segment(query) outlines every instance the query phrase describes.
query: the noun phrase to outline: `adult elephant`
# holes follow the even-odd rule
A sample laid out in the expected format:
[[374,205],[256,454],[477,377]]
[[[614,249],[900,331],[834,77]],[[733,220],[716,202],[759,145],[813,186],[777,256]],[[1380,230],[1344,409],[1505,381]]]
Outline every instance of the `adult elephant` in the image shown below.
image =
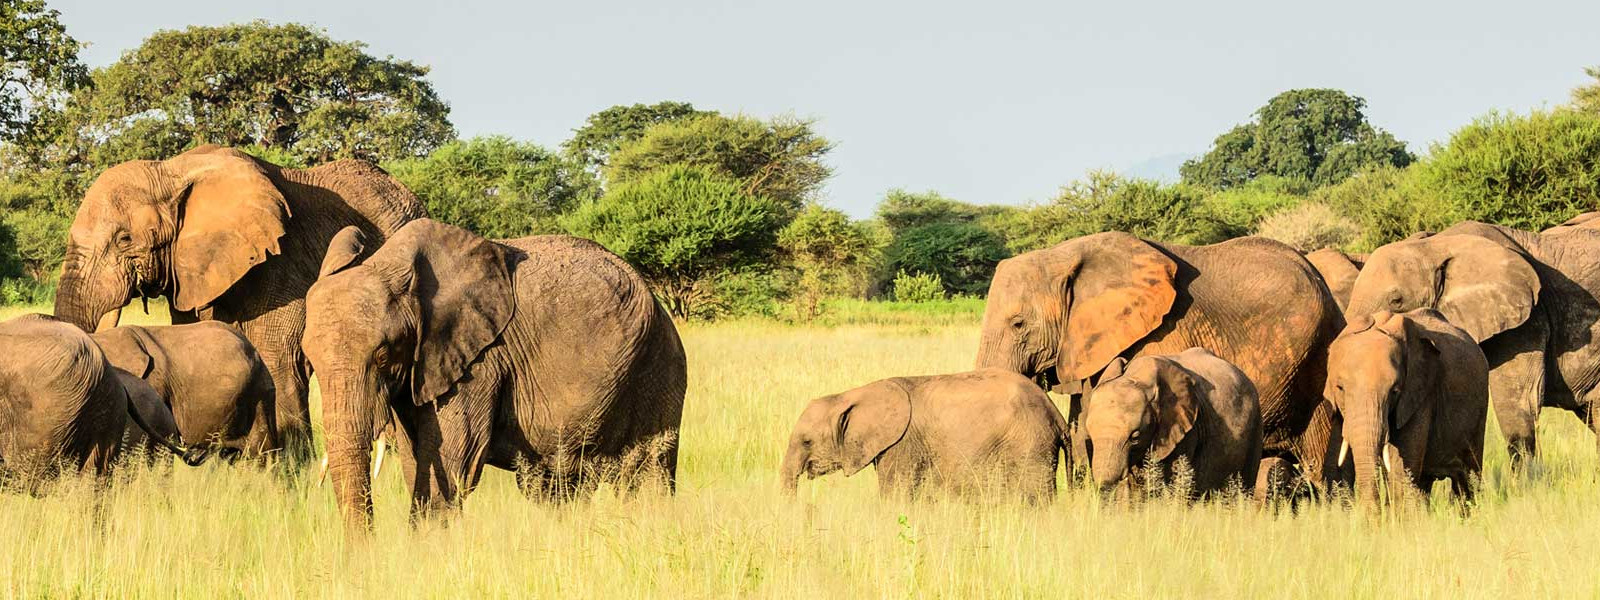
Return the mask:
[[1347,254],[1337,249],[1321,249],[1304,255],[1322,277],[1341,310],[1346,307],[1356,278],[1367,257],[1365,254]]
[[566,236],[540,236],[495,242],[455,227],[422,218],[403,227],[363,262],[360,232],[349,228],[330,244],[319,281],[309,292],[306,353],[319,374],[330,471],[341,512],[352,531],[371,528],[371,473],[368,463],[373,441],[380,431],[393,443],[412,497],[412,519],[455,506],[476,483],[484,465],[515,470],[523,492],[557,499],[587,491],[599,477],[614,478],[627,489],[652,476],[662,476],[670,490],[675,478],[678,432],[686,383],[685,355],[673,322],[632,267],[594,242]]
[[123,380],[86,333],[47,315],[25,315],[0,323],[0,420],[0,474],[36,492],[38,483],[65,467],[101,475],[107,473],[120,448],[129,418],[149,437],[194,465],[204,460],[205,452],[193,453],[152,429],[131,401]]
[[1010,369],[1068,394],[1087,390],[1115,358],[1178,353],[1192,347],[1203,347],[1242,370],[1258,388],[1266,456],[1298,456],[1314,484],[1329,461],[1329,426],[1306,433],[1313,411],[1321,404],[1326,348],[1344,325],[1339,309],[1313,267],[1294,248],[1263,238],[1241,238],[1204,247],[1149,242],[1119,231],[1081,237],[1000,262],[989,291],[976,366]]
[[1490,364],[1489,391],[1494,413],[1510,447],[1514,465],[1536,455],[1536,421],[1542,407],[1550,406],[1572,411],[1600,435],[1600,368],[1600,271],[1600,229],[1581,225],[1557,227],[1540,234],[1476,222],[1464,222],[1438,233],[1392,243],[1372,252],[1353,289],[1349,314],[1368,314],[1382,310],[1402,312],[1418,308],[1435,308],[1453,324],[1467,331],[1483,350]]
[[304,295],[316,278],[319,262],[330,240],[342,227],[355,226],[379,243],[406,222],[426,215],[422,203],[400,183],[370,163],[348,159],[309,169],[292,169],[270,164],[235,150],[205,145],[164,161],[129,161],[107,169],[89,188],[72,225],[55,306],[56,315],[90,332],[115,325],[121,308],[134,297],[167,296],[175,323],[216,320],[238,325],[266,362],[276,387],[276,419],[286,444],[303,457],[311,439],[307,400],[308,367],[299,346],[304,328]]

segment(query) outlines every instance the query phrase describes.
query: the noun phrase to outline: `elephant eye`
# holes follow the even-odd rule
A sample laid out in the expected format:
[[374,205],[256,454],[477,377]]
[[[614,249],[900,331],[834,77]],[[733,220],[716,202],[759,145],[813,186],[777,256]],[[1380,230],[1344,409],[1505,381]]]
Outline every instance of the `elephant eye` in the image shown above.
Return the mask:
[[1020,316],[1015,316],[1011,322],[1011,326],[1015,329],[1022,329],[1025,323],[1024,319]]

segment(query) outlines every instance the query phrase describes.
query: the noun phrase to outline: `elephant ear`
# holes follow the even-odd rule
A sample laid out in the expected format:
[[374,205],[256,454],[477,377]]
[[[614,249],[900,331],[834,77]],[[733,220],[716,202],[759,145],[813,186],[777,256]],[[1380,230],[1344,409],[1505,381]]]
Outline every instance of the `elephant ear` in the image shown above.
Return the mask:
[[845,476],[853,475],[875,460],[886,450],[900,441],[909,427],[911,407],[910,393],[903,382],[890,378],[842,394],[834,418],[836,443]]
[[1156,416],[1156,428],[1149,453],[1158,461],[1167,459],[1189,434],[1194,427],[1199,414],[1198,383],[1190,372],[1175,363],[1165,359],[1159,359],[1161,364],[1159,378],[1160,395],[1157,399]]
[[1057,365],[1059,379],[1063,381],[1087,379],[1101,370],[1117,356],[1159,327],[1176,299],[1175,276],[1178,267],[1173,260],[1149,244],[1129,234],[1114,231],[1067,243],[1076,252],[1067,257],[1067,269],[1059,284],[1063,290],[1065,323],[1059,343]]
[[185,311],[203,307],[224,293],[253,267],[265,261],[269,255],[280,253],[279,239],[284,235],[291,212],[285,199],[259,164],[246,154],[206,145],[161,163],[161,169],[176,181],[178,192],[171,201],[171,210],[178,215],[178,231],[171,245],[173,273],[176,279],[176,294],[173,298],[173,308]]
[[1541,282],[1533,267],[1520,253],[1482,237],[1467,235],[1451,235],[1437,237],[1435,242],[1443,245],[1445,256],[1435,269],[1437,309],[1453,324],[1468,332],[1476,342],[1480,343],[1499,333],[1521,325],[1529,318],[1541,292]]
[[1404,387],[1392,409],[1391,430],[1399,430],[1407,424],[1424,408],[1431,398],[1442,369],[1448,367],[1442,364],[1440,351],[1437,345],[1420,324],[1406,315],[1395,315],[1382,328],[1401,343],[1406,352],[1404,359],[1406,363]]
[[515,297],[505,248],[463,229],[421,218],[404,226],[385,244],[385,250],[392,244],[411,258],[411,290],[418,302],[419,320],[412,372],[413,399],[418,406],[440,400],[465,376],[469,367],[487,348],[498,340],[514,315]]
[[345,269],[355,263],[365,249],[365,235],[357,226],[347,226],[335,235],[330,242],[319,270],[319,279],[329,276]]

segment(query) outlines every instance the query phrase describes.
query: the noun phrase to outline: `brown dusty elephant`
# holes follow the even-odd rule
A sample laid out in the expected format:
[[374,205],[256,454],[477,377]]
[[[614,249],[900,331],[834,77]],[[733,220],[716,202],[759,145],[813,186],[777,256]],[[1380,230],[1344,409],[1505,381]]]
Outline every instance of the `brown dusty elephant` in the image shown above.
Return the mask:
[[1320,274],[1341,310],[1346,307],[1356,278],[1368,255],[1362,254],[1348,254],[1335,249],[1323,249],[1305,254],[1306,258]]
[[[1108,366],[1090,395],[1082,418],[1093,476],[1102,491],[1110,491],[1125,480],[1158,478],[1167,481],[1180,458],[1188,463],[1193,473],[1192,493],[1203,495],[1224,491],[1231,482],[1243,491],[1255,486],[1262,453],[1262,429],[1259,403],[1255,387],[1240,369],[1202,348],[1193,348],[1174,355],[1144,355],[1128,361],[1119,357]],[[1158,466],[1161,473],[1135,473],[1151,463]]]
[[976,365],[1007,369],[1072,394],[1088,388],[1114,358],[1177,353],[1192,347],[1204,347],[1243,371],[1259,392],[1266,457],[1297,455],[1316,484],[1329,456],[1329,429],[1306,431],[1313,412],[1321,402],[1326,348],[1344,324],[1336,303],[1312,265],[1293,248],[1264,238],[1242,238],[1200,247],[1149,242],[1118,231],[1085,236],[1000,262],[989,290]]
[[121,326],[92,334],[111,364],[147,381],[167,406],[186,445],[218,451],[224,456],[241,455],[258,459],[281,448],[275,420],[275,389],[269,371],[250,343],[236,328],[221,322],[211,321],[191,324],[155,327]]
[[875,465],[881,495],[912,497],[932,488],[967,496],[1018,494],[1029,502],[1054,498],[1058,456],[1066,441],[1066,422],[1045,392],[1020,375],[996,368],[958,374],[891,378],[811,401],[803,412],[791,436],[779,474],[786,491],[793,494],[801,474],[814,478],[840,470],[850,477],[870,464]]
[[1510,446],[1514,466],[1536,454],[1536,421],[1542,406],[1550,406],[1572,411],[1593,430],[1600,432],[1600,358],[1600,298],[1600,228],[1562,227],[1542,234],[1474,222],[1464,222],[1439,233],[1387,244],[1371,254],[1356,282],[1348,313],[1354,315],[1433,308],[1479,343],[1490,364],[1489,397],[1500,427]]
[[457,505],[478,481],[483,465],[515,470],[523,492],[557,498],[585,492],[602,477],[615,478],[626,490],[655,475],[673,486],[686,373],[685,355],[674,324],[630,265],[591,241],[565,236],[540,236],[495,242],[446,224],[422,218],[403,227],[364,261],[360,232],[349,228],[331,243],[318,281],[308,294],[306,353],[319,374],[331,480],[347,524],[357,531],[371,528],[371,477],[368,460],[374,438],[381,432],[393,445],[412,496],[413,519]]
[[198,464],[205,459],[204,451],[191,452],[169,439],[157,436],[129,401],[129,392],[92,339],[73,325],[42,315],[24,315],[0,323],[0,419],[0,474],[26,489],[37,491],[37,483],[56,474],[60,467],[106,475],[119,449],[129,419],[170,450],[184,457],[189,464]]
[[1543,231],[1543,233],[1550,233],[1562,230],[1564,228],[1582,227],[1583,228],[1600,228],[1600,215],[1600,211],[1591,211],[1579,214],[1556,226],[1550,228]]
[[1375,504],[1379,496],[1376,482],[1381,478],[1405,488],[1390,485],[1391,498],[1408,488],[1424,499],[1434,480],[1449,479],[1455,493],[1467,502],[1472,498],[1472,479],[1480,474],[1488,407],[1488,362],[1469,333],[1449,323],[1433,309],[1419,309],[1399,314],[1382,311],[1371,315],[1355,316],[1330,349],[1326,396],[1342,418],[1343,440],[1338,460],[1341,464],[1351,454],[1355,465],[1355,491],[1364,504]]
[[55,308],[56,315],[90,332],[115,325],[119,310],[134,297],[167,296],[175,324],[213,319],[237,325],[261,354],[276,386],[276,422],[296,458],[308,455],[310,435],[307,402],[308,367],[301,352],[305,293],[316,279],[318,265],[331,238],[345,226],[357,226],[377,245],[406,222],[426,215],[422,203],[403,186],[371,163],[348,159],[308,169],[283,168],[226,148],[205,145],[164,161],[131,161],[108,168],[88,189],[71,228]]

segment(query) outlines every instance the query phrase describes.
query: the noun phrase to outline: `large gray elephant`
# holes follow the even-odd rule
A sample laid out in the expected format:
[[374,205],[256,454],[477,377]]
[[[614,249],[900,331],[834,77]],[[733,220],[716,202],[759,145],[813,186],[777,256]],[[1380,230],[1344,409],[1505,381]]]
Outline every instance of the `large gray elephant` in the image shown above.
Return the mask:
[[121,447],[121,441],[130,418],[150,436],[194,465],[204,460],[204,452],[193,452],[154,432],[130,402],[127,388],[91,338],[83,330],[45,315],[24,315],[0,323],[0,398],[0,473],[24,488],[36,491],[38,483],[56,474],[61,467],[106,475]]
[[626,490],[655,475],[672,488],[675,476],[678,432],[686,383],[685,355],[673,322],[655,300],[641,278],[627,263],[591,241],[565,236],[540,236],[495,242],[450,225],[423,219],[407,224],[364,261],[360,231],[347,228],[329,247],[318,282],[308,294],[305,351],[319,374],[330,471],[341,512],[353,531],[371,528],[371,475],[368,462],[374,438],[381,432],[393,445],[412,496],[413,519],[455,505],[476,483],[484,465],[516,470],[525,493],[556,497],[585,492],[601,477],[614,477]]
[[1449,479],[1457,496],[1469,502],[1473,495],[1472,479],[1480,474],[1488,407],[1488,365],[1482,351],[1467,332],[1448,323],[1440,313],[1426,308],[1398,314],[1382,311],[1369,315],[1352,315],[1346,329],[1331,346],[1325,395],[1343,421],[1343,434],[1339,462],[1353,455],[1355,470],[1355,492],[1364,504],[1374,505],[1379,497],[1377,482],[1381,478],[1390,482],[1391,496],[1425,497],[1434,480]]
[[269,371],[249,341],[234,327],[220,322],[210,321],[192,324],[154,327],[120,326],[92,335],[112,365],[140,377],[154,389],[173,418],[184,442],[189,446],[216,450],[224,454],[260,458],[281,449],[274,410],[275,390]]
[[307,413],[308,368],[301,352],[305,294],[316,278],[318,264],[331,238],[345,226],[358,226],[376,245],[406,222],[426,215],[423,204],[401,184],[370,163],[348,159],[309,169],[283,168],[226,148],[202,146],[165,161],[131,161],[108,168],[89,188],[72,225],[55,306],[56,315],[88,331],[115,325],[120,309],[134,297],[167,296],[175,324],[213,319],[237,325],[262,355],[276,384],[275,419],[297,458],[307,455],[311,431]]
[[1306,254],[1306,258],[1320,274],[1341,310],[1346,308],[1356,278],[1367,257],[1365,254],[1348,254],[1336,249],[1323,249]]
[[1015,373],[994,369],[966,373],[885,379],[838,394],[821,397],[808,403],[791,435],[779,475],[786,492],[793,494],[801,474],[813,478],[841,470],[850,477],[870,464],[875,465],[881,495],[911,497],[931,488],[963,495],[1016,494],[1031,502],[1054,498],[1058,457],[1067,440],[1067,423],[1045,392]]
[[1192,347],[1203,347],[1238,367],[1253,381],[1259,393],[1266,456],[1297,456],[1316,484],[1329,457],[1329,428],[1307,431],[1313,412],[1321,404],[1326,348],[1344,324],[1334,299],[1311,264],[1293,248],[1264,238],[1241,238],[1203,247],[1148,242],[1122,232],[1089,235],[1000,262],[989,291],[976,365],[1008,369],[1068,393],[1077,393],[1091,386],[1114,358],[1178,353]]
[[1600,229],[1582,226],[1558,227],[1542,234],[1475,222],[1465,222],[1433,235],[1421,235],[1381,247],[1370,255],[1355,284],[1348,312],[1352,316],[1380,311],[1403,312],[1418,308],[1435,308],[1451,323],[1468,332],[1481,347],[1490,364],[1489,393],[1496,419],[1510,446],[1514,464],[1518,465],[1536,453],[1536,420],[1543,405],[1570,410],[1600,433],[1600,368],[1600,280]]
[[1192,493],[1202,495],[1225,491],[1231,480],[1246,491],[1256,484],[1262,453],[1262,431],[1258,396],[1255,387],[1239,369],[1202,348],[1193,348],[1174,355],[1146,355],[1127,361],[1119,357],[1103,372],[1100,383],[1092,391],[1083,418],[1094,479],[1103,491],[1109,491],[1152,463],[1160,473],[1138,473],[1148,483],[1152,478],[1168,481],[1179,458],[1185,460],[1193,472]]

